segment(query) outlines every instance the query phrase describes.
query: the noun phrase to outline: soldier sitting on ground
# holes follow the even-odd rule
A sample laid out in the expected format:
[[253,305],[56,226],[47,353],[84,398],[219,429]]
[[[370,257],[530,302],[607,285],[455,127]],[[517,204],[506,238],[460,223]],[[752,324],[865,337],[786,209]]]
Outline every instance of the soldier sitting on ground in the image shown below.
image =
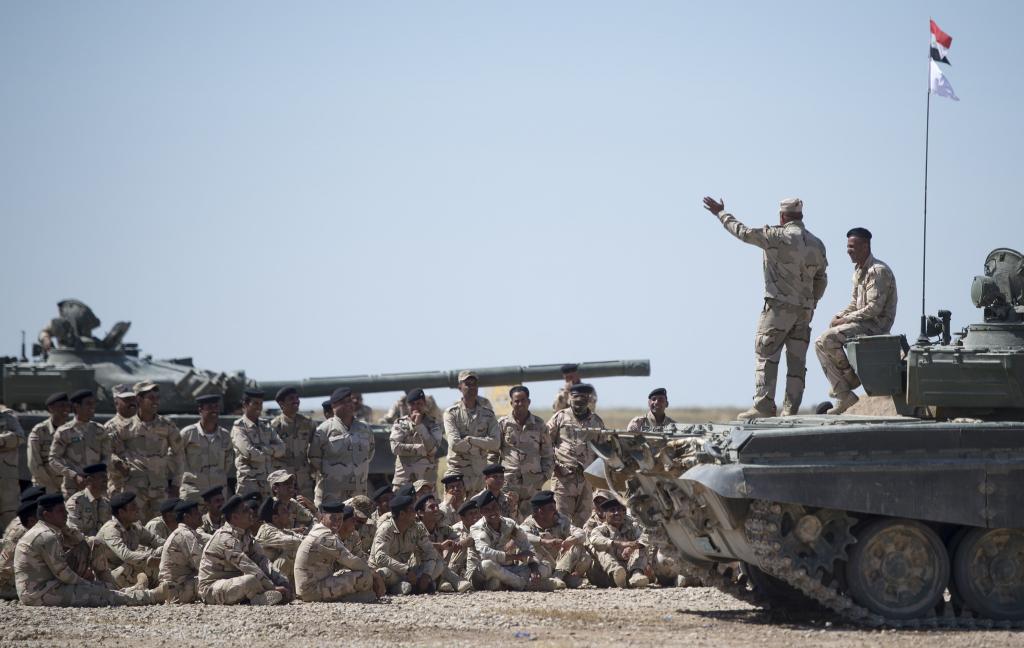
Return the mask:
[[259,516],[263,523],[255,535],[256,540],[267,557],[276,569],[286,576],[294,583],[293,570],[296,553],[303,538],[303,534],[293,531],[294,521],[289,505],[290,500],[276,500],[272,498],[265,498],[259,510]]
[[444,567],[437,583],[438,591],[448,593],[456,591],[465,592],[472,590],[472,583],[463,580],[452,570],[447,565],[446,557],[459,546],[459,538],[449,526],[443,523],[442,519],[443,515],[438,507],[436,497],[432,494],[428,493],[417,500],[415,507],[420,523],[424,526],[437,553],[441,556]]
[[391,512],[380,519],[371,551],[371,563],[387,586],[390,594],[431,593],[435,592],[435,582],[442,573],[444,565],[431,542],[425,528],[417,520],[411,495],[401,493],[393,498],[390,503]]
[[255,520],[256,501],[235,494],[224,505],[225,523],[215,533],[204,549],[200,565],[198,587],[200,598],[207,604],[231,605],[247,601],[254,605],[274,605],[291,599],[293,595],[289,580],[271,564],[249,531]]
[[531,497],[530,502],[533,512],[520,526],[533,546],[537,557],[553,572],[553,577],[559,579],[571,588],[579,587],[594,561],[586,550],[586,531],[573,525],[569,519],[557,511],[553,491],[543,490]]
[[444,490],[443,501],[440,502],[439,507],[444,516],[443,520],[446,525],[453,526],[459,521],[458,510],[466,500],[465,484],[462,475],[457,473],[453,473],[443,476],[441,482]]
[[344,503],[354,509],[355,538],[346,544],[357,556],[368,559],[376,529],[376,525],[372,518],[376,508],[371,499],[364,495],[357,495]]
[[600,504],[604,517],[604,523],[596,527],[589,535],[590,544],[596,552],[598,564],[595,568],[615,586],[621,588],[643,588],[648,586],[649,580],[646,574],[648,549],[640,542],[642,531],[639,527],[627,519],[625,507],[614,497]]
[[202,523],[201,527],[204,532],[211,536],[223,525],[225,521],[222,509],[225,502],[224,487],[218,485],[204,491],[201,495],[207,511],[202,515]]
[[283,469],[275,471],[268,476],[272,496],[275,500],[285,502],[294,520],[295,527],[302,527],[307,530],[316,521],[317,511],[313,501],[298,492],[296,488],[296,479],[294,473]]
[[69,498],[65,504],[68,514],[67,525],[75,528],[87,537],[95,537],[100,529],[112,516],[110,501],[107,496],[108,477],[106,464],[100,463],[87,465],[83,470],[85,477],[85,486]]
[[18,600],[15,584],[14,571],[14,557],[17,544],[21,538],[37,521],[38,498],[44,494],[39,487],[31,487],[22,493],[22,498],[16,511],[16,516],[8,525],[4,533],[2,544],[0,548],[0,599],[7,600]]
[[340,503],[328,503],[323,506],[323,513],[299,546],[295,561],[296,593],[301,600],[309,602],[320,601],[375,600],[385,594],[385,584],[379,574],[363,559],[354,555],[347,549],[345,540],[354,533],[354,508]]
[[158,515],[149,520],[145,525],[145,529],[152,533],[162,544],[170,534],[171,530],[175,529],[177,525],[175,507],[181,500],[176,497],[163,499],[159,502],[158,509]]
[[390,511],[390,502],[394,494],[393,488],[390,484],[386,484],[375,491],[369,496],[376,508],[375,512],[371,514],[370,521],[376,524],[382,515]]
[[479,568],[480,560],[475,548],[475,542],[471,534],[472,527],[481,517],[478,500],[471,498],[462,504],[457,512],[460,520],[451,528],[458,539],[458,543],[447,559],[448,567],[459,576],[460,580],[468,581],[477,589],[485,587],[486,583]]
[[135,494],[130,492],[122,492],[113,496],[110,503],[112,516],[100,529],[96,537],[106,546],[108,559],[113,569],[111,573],[116,584],[121,587],[127,587],[136,582],[157,583],[160,554],[163,545],[156,537],[137,522],[139,514]]
[[493,494],[498,503],[500,516],[512,519],[518,523],[521,519],[519,511],[519,496],[517,492],[505,492],[503,489],[505,485],[505,468],[499,464],[488,464],[483,470],[484,489],[474,496],[478,497],[488,491]]
[[536,590],[564,589],[564,582],[548,578],[551,570],[537,560],[526,534],[517,526],[514,520],[501,516],[498,500],[491,491],[484,491],[477,499],[483,517],[473,525],[471,532],[480,561],[480,569],[483,577],[487,579],[486,588],[494,591],[505,588],[520,591],[527,589]]
[[159,575],[160,583],[171,582],[176,586],[176,593],[173,600],[178,603],[192,603],[198,599],[198,575],[204,546],[206,541],[197,530],[200,526],[202,518],[197,501],[180,501],[175,506],[174,513],[177,525],[165,542],[159,565]]

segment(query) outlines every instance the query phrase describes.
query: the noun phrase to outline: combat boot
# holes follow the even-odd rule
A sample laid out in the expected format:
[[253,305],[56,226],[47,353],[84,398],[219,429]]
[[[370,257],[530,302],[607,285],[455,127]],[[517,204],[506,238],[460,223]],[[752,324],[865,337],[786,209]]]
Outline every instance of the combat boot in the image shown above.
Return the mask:
[[648,587],[649,583],[649,578],[640,572],[634,572],[628,582],[630,588],[635,588],[640,589]]
[[837,398],[837,404],[826,412],[827,415],[838,415],[843,413],[859,401],[859,397],[851,391],[838,395]]
[[773,402],[768,402],[767,406],[763,405],[761,407],[755,406],[737,415],[737,420],[749,420],[763,418],[770,418],[776,416],[776,408]]
[[458,583],[456,590],[459,593],[464,593],[469,592],[473,590],[473,586],[471,582],[467,580],[463,580]]
[[438,587],[438,592],[443,593],[453,593],[455,590],[452,584],[448,582],[442,582]]
[[248,598],[251,605],[262,606],[269,606],[276,605],[282,602],[283,596],[278,590],[271,590],[265,591]]

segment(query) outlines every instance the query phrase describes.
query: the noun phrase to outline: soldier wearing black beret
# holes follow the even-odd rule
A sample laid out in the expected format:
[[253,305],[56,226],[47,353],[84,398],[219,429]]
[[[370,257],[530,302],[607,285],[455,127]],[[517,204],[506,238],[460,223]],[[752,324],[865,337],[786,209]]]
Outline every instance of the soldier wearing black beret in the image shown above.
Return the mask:
[[[571,387],[580,383],[581,379],[579,372],[579,365],[575,363],[568,363],[561,366],[564,383],[557,393],[552,406],[552,411],[557,412],[570,406],[570,400],[569,394]],[[592,411],[596,409],[597,397],[596,391],[593,391],[590,406]]]
[[160,554],[164,542],[139,524],[139,513],[135,492],[121,492],[112,496],[110,503],[112,518],[104,523],[96,535],[97,539],[103,542],[110,551],[109,561],[112,568],[111,575],[117,585],[123,588],[135,584],[142,574],[146,574],[149,583],[157,583]]
[[665,413],[669,403],[666,389],[660,387],[652,390],[648,396],[648,414],[632,418],[627,426],[627,431],[634,434],[648,433],[676,423]]

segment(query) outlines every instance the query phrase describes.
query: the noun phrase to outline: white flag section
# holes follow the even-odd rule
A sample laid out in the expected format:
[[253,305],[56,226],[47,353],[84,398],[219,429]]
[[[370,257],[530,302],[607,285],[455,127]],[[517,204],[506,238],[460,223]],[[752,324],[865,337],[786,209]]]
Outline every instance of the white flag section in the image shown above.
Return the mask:
[[931,59],[930,64],[930,92],[933,94],[946,97],[956,101],[960,101],[949,82],[935,61]]

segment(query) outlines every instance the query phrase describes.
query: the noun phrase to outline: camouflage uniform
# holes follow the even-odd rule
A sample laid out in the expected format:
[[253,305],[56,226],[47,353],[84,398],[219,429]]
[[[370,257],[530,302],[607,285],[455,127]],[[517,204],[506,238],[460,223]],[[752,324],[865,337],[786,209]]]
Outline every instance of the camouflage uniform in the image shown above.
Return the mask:
[[69,565],[66,559],[61,530],[41,520],[24,534],[17,544],[14,560],[16,586],[21,604],[31,606],[93,607],[119,605],[142,605],[156,602],[152,590],[133,590],[119,591],[108,589],[104,584],[83,579]]
[[392,593],[410,571],[417,575],[426,575],[432,580],[436,580],[443,572],[445,566],[435,549],[424,526],[416,521],[403,533],[399,531],[394,518],[389,516],[383,519],[378,525],[371,550],[371,566],[376,569]]
[[[474,587],[483,587],[485,582],[480,571],[480,559],[473,542],[464,548],[460,546],[448,556],[448,567],[463,580],[473,583]],[[461,520],[451,527],[454,535],[460,542],[468,538],[472,538],[470,531]]]
[[353,496],[366,493],[369,467],[375,451],[373,433],[366,424],[356,420],[348,427],[337,417],[332,417],[318,427],[309,448],[309,462],[317,479],[315,493],[315,503],[318,507],[325,502],[331,504],[341,502]]
[[182,446],[180,433],[176,425],[165,416],[156,416],[152,421],[144,421],[136,415],[130,421],[128,425],[117,429],[111,439],[111,464],[126,476],[122,486],[124,491],[135,493],[140,519],[148,519],[158,512],[159,502],[166,497],[168,485],[177,486],[182,473]]
[[[406,397],[403,395],[390,407],[388,411],[379,421],[380,424],[393,424],[401,418],[409,415],[411,411],[406,401]],[[425,414],[436,421],[442,420],[443,414],[436,401],[432,396],[426,395],[426,401],[427,407]]]
[[79,490],[76,477],[84,475],[83,470],[85,466],[97,463],[107,463],[110,456],[110,441],[108,433],[100,425],[93,421],[84,423],[74,419],[56,430],[51,447],[49,457],[49,465],[62,476],[62,492],[66,499]]
[[236,604],[279,586],[289,586],[287,578],[274,568],[250,534],[226,523],[214,533],[204,549],[199,568],[198,587],[199,594],[204,603],[225,605]]
[[19,502],[19,446],[26,441],[25,434],[13,411],[0,405],[0,527],[4,527],[15,517]]
[[275,569],[286,576],[290,581],[294,580],[294,567],[296,554],[304,535],[285,529],[280,529],[268,522],[263,522],[256,534],[255,539]]
[[754,409],[766,416],[776,414],[774,397],[782,348],[786,349],[787,373],[785,402],[783,408],[785,414],[796,413],[802,400],[806,370],[806,354],[810,341],[810,325],[817,302],[824,293],[827,284],[825,248],[821,241],[808,231],[801,220],[792,220],[781,226],[747,227],[725,210],[717,215],[725,229],[741,241],[762,248],[765,286],[764,302],[755,337],[755,384]]
[[677,423],[665,414],[663,421],[659,424],[652,413],[649,410],[645,415],[635,417],[628,422],[626,430],[629,434],[637,434],[650,432],[656,428],[664,426],[668,426]]
[[143,527],[152,534],[160,543],[164,543],[170,534],[170,530],[163,518],[162,515],[157,515],[148,521]]
[[129,587],[135,583],[139,573],[146,573],[150,582],[157,582],[160,555],[162,544],[155,536],[136,522],[126,528],[117,518],[111,518],[100,529],[95,537],[107,547],[110,564],[117,567],[110,573],[119,587]]
[[230,434],[235,456],[235,462],[237,479],[236,494],[245,495],[254,492],[259,492],[263,498],[271,493],[266,478],[273,469],[273,459],[283,457],[286,450],[284,443],[273,429],[262,420],[253,422],[243,415],[235,421]]
[[54,466],[49,463],[49,455],[55,431],[52,417],[34,426],[28,436],[27,451],[27,462],[33,484],[45,488],[48,493],[57,493],[61,491],[61,475]]
[[300,544],[295,559],[295,581],[297,597],[304,601],[337,601],[350,594],[371,591],[373,584],[371,567],[366,561],[350,552],[345,542],[329,528],[317,522]]
[[583,474],[584,469],[596,459],[596,455],[588,446],[586,436],[581,432],[581,428],[604,428],[604,421],[596,414],[589,411],[585,419],[578,420],[570,407],[555,413],[547,424],[554,450],[555,465],[554,470],[555,483],[553,488],[558,512],[566,516],[575,524],[579,526],[585,523],[593,508],[592,491]]
[[234,463],[234,453],[231,437],[228,431],[218,425],[213,433],[206,433],[199,422],[182,428],[180,433],[182,456],[182,471],[178,497],[183,500],[196,499],[202,492],[219,485],[227,485],[229,476],[233,473]]
[[105,495],[98,498],[93,496],[89,490],[86,488],[79,491],[66,501],[67,519],[67,525],[76,529],[87,537],[93,537],[97,535],[101,527],[112,518],[112,514],[109,500]]
[[462,473],[467,492],[476,492],[483,488],[483,468],[489,463],[487,459],[488,453],[497,451],[500,443],[497,419],[492,409],[484,404],[483,399],[479,399],[474,409],[468,410],[461,399],[445,411],[444,418],[444,430],[448,445],[447,466],[448,473]]
[[[522,519],[518,505],[513,505],[512,500],[507,492],[503,491],[496,496],[498,503],[500,515],[503,517],[510,518],[518,524]],[[481,496],[488,490],[485,488],[473,496],[477,498]]]
[[178,523],[178,527],[173,530],[165,541],[160,560],[158,573],[160,582],[174,582],[178,587],[175,602],[182,603],[192,603],[198,599],[198,575],[204,547],[206,540],[195,530],[183,523]]
[[442,519],[442,523],[452,527],[461,520],[457,511],[458,507],[452,505],[452,504],[447,497],[439,503],[439,508],[443,515]]
[[[532,515],[528,517],[520,524],[520,528],[526,535],[533,547],[536,555],[552,572],[562,572],[584,578],[594,562],[586,548],[586,531],[572,524],[568,517],[557,513],[556,523],[551,527],[546,529],[539,526]],[[575,538],[579,542],[566,550],[560,549],[556,551],[542,545],[541,539],[563,539]]]
[[[569,393],[570,386],[563,384],[560,388],[556,395],[552,405],[552,411],[557,412],[570,406],[571,402],[570,391]],[[590,394],[589,401],[589,407],[591,411],[595,411],[598,399],[596,390]]]
[[355,415],[356,420],[369,424],[373,424],[373,409],[369,406],[364,404],[357,408],[354,415]]
[[[537,564],[543,577],[550,575],[550,571],[545,565],[538,563],[536,556],[532,554],[532,547],[526,535],[516,524],[514,520],[502,516],[500,528],[496,531],[488,525],[486,518],[482,518],[473,525],[470,532],[474,542],[475,549],[480,559],[480,569],[482,577],[487,580],[488,589],[496,589],[501,585],[514,590],[522,590],[526,588],[530,574],[530,565]],[[531,556],[526,564],[511,561],[507,556],[505,546],[513,540],[517,552],[531,553]]]
[[17,600],[18,596],[15,585],[14,570],[14,556],[17,543],[27,531],[21,523],[19,518],[15,516],[7,526],[3,535],[2,546],[0,546],[0,599],[7,600]]
[[203,513],[200,529],[204,532],[211,536],[227,522],[222,514],[220,521],[214,522],[210,516],[209,512]]
[[891,269],[884,263],[869,255],[861,267],[854,268],[851,303],[835,316],[847,319],[847,323],[828,328],[815,342],[816,352],[825,374],[831,385],[831,396],[836,397],[851,391],[861,384],[850,365],[843,346],[852,337],[863,335],[879,335],[889,333],[894,321],[898,301],[895,279]]
[[542,419],[531,413],[523,425],[519,424],[513,415],[509,414],[500,418],[498,422],[500,447],[497,452],[492,454],[491,460],[501,464],[505,470],[503,490],[519,494],[519,507],[521,515],[516,515],[517,519],[529,514],[529,500],[532,495],[541,489],[545,481],[551,478],[554,464],[554,458],[550,435]]
[[271,420],[270,425],[285,444],[285,454],[273,461],[273,470],[284,469],[294,475],[296,492],[312,500],[314,491],[314,481],[312,477],[308,460],[308,451],[310,443],[315,433],[316,426],[310,418],[298,413],[290,420],[283,412]]
[[437,451],[442,439],[442,429],[437,420],[426,416],[415,426],[409,416],[403,416],[393,424],[390,435],[390,447],[395,456],[395,469],[393,484],[397,486],[423,479],[436,485],[438,465]]
[[[108,467],[108,494],[112,495],[124,491],[126,482],[128,475],[127,466],[119,466],[112,462]],[[119,434],[123,436],[125,430],[131,423],[134,417],[125,417],[116,412],[113,417],[102,425],[112,439]]]
[[648,551],[643,547],[633,552],[627,560],[623,558],[622,550],[614,547],[613,541],[641,541],[643,534],[642,529],[630,520],[625,517],[622,524],[617,530],[606,523],[599,525],[589,533],[589,544],[595,551],[596,557],[603,575],[607,577],[609,581],[616,582],[614,572],[623,569],[627,575],[636,572],[643,572],[647,566]]

